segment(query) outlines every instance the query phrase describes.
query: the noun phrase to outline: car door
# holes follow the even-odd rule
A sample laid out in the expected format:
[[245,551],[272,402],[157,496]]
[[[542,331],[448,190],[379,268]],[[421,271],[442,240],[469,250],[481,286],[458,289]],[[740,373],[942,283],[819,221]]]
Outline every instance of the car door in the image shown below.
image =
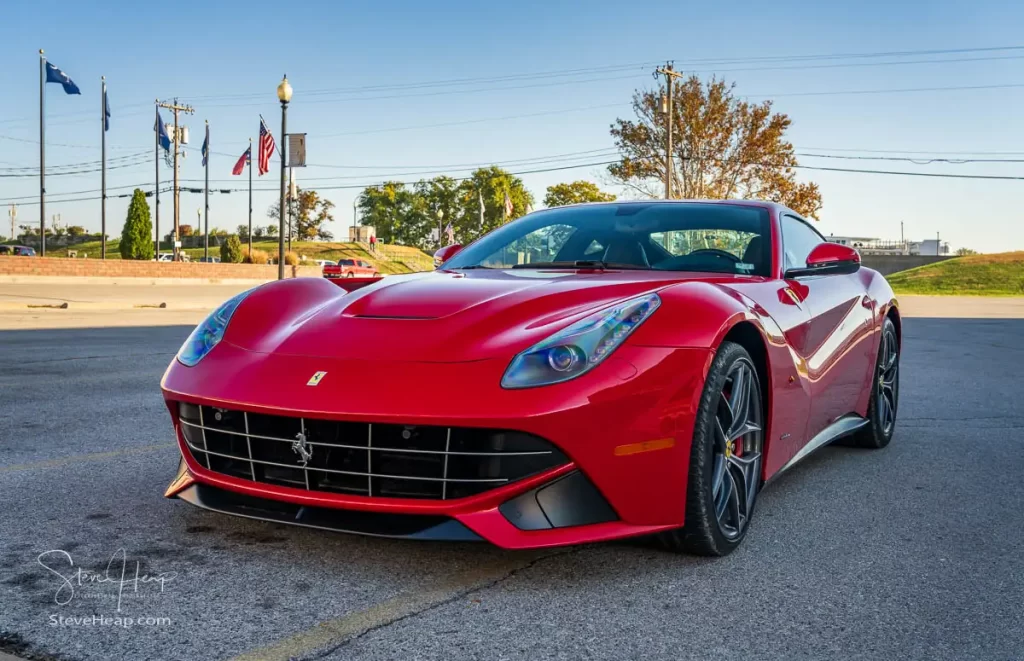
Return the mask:
[[865,413],[857,410],[867,383],[873,363],[873,302],[868,298],[861,273],[817,275],[789,277],[790,270],[805,268],[808,256],[813,248],[826,240],[808,222],[797,216],[786,214],[781,219],[784,260],[784,278],[792,296],[805,306],[810,316],[802,342],[805,348],[807,377],[810,399],[810,408],[806,439],[810,439],[839,418],[850,413]]

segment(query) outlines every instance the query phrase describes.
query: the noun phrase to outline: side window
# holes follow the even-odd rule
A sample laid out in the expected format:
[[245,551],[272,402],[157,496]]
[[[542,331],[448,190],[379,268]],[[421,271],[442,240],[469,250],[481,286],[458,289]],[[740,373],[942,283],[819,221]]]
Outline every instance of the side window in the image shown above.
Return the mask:
[[785,270],[805,267],[808,256],[814,247],[824,242],[821,236],[804,222],[794,217],[786,215],[782,219],[782,234],[785,259]]

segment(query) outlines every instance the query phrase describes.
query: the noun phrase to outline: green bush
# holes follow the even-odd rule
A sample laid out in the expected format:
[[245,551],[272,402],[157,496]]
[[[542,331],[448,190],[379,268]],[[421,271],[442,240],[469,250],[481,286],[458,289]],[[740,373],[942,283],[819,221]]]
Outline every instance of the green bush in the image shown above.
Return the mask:
[[243,259],[243,249],[238,235],[230,235],[227,239],[221,246],[221,261],[225,263],[241,263]]
[[145,260],[152,260],[154,256],[154,244],[152,234],[153,230],[150,218],[150,210],[143,191],[135,188],[128,210],[126,220],[123,227],[119,249],[122,259]]

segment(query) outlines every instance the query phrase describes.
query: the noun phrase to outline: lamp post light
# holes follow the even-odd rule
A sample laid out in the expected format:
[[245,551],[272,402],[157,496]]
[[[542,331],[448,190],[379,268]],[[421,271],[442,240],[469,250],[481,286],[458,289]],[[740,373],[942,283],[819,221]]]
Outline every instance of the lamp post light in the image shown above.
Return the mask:
[[277,88],[277,96],[281,103],[281,146],[279,151],[281,164],[280,179],[279,234],[279,260],[278,279],[284,279],[285,275],[284,261],[285,249],[285,225],[286,203],[286,120],[287,106],[292,97],[293,90],[285,75]]
[[443,226],[444,213],[443,209],[438,209],[437,214],[439,221],[439,226],[438,243],[439,249],[444,246],[442,237],[444,229]]

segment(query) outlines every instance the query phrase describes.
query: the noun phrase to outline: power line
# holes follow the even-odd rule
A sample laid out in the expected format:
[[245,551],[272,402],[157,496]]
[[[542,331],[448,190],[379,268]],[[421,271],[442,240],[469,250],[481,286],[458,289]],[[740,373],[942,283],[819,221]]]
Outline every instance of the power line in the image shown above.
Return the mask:
[[[102,168],[95,168],[53,172],[47,167],[47,176],[76,176],[84,174],[89,174],[101,172]],[[106,170],[113,170],[139,166],[148,163],[148,159],[141,159],[133,162],[124,163],[111,166],[107,166]],[[20,173],[14,174],[0,173],[0,179],[15,178],[38,177],[40,172],[37,169],[36,172]]]
[[985,163],[1024,163],[1024,159],[988,158],[961,158],[957,159],[947,158],[917,158],[905,156],[870,156],[827,154],[795,153],[796,156],[814,158],[821,158],[855,160],[890,161],[910,162],[919,165],[925,165],[941,163],[955,165]]
[[772,94],[750,94],[738,95],[744,98],[752,97],[767,98],[774,98],[800,96],[862,95],[921,92],[999,89],[1020,88],[1024,87],[1024,82],[1007,84],[963,86],[888,89],[872,90],[855,90],[833,91],[776,93]]
[[[1004,181],[1024,181],[1024,176],[954,174],[828,167],[818,166],[794,165],[793,169],[893,176],[929,177],[934,178],[973,180]],[[620,162],[612,160],[544,168],[513,171],[508,173],[514,176],[602,166]],[[316,190],[341,190],[362,189],[388,183],[388,175],[382,175],[380,179],[374,182],[366,182],[355,184],[343,184],[332,186],[319,186]],[[223,194],[235,192],[246,192],[247,188],[221,188],[210,189],[210,193]],[[100,198],[94,196],[56,200],[50,200],[54,203],[63,203],[95,200]],[[451,177],[455,182],[470,180],[471,176]],[[114,189],[133,188],[143,188],[144,184],[139,185],[114,187]],[[274,192],[277,188],[255,188],[259,192]],[[405,185],[415,185],[418,181],[402,181],[393,183]],[[202,189],[197,188],[191,189],[181,189],[186,192],[202,193]],[[99,189],[90,190],[64,194],[69,195],[94,192]],[[39,202],[19,202],[19,206],[31,206]],[[747,166],[770,165],[752,162],[742,164]],[[7,198],[4,203],[27,198]],[[127,193],[108,197],[130,197]],[[172,188],[160,188],[161,192],[167,192]],[[153,193],[147,191],[147,197]]]

